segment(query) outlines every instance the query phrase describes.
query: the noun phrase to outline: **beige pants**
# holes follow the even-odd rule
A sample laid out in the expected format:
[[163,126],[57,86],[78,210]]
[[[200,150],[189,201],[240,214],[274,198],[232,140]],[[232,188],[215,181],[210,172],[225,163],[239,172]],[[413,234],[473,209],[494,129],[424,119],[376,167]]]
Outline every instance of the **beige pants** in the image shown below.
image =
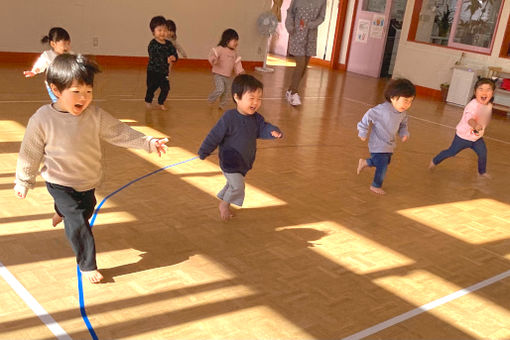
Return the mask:
[[307,68],[307,66],[311,57],[309,56],[295,56],[296,66],[294,69],[292,76],[291,83],[289,89],[291,93],[295,93],[299,91],[298,90],[301,80],[303,77]]

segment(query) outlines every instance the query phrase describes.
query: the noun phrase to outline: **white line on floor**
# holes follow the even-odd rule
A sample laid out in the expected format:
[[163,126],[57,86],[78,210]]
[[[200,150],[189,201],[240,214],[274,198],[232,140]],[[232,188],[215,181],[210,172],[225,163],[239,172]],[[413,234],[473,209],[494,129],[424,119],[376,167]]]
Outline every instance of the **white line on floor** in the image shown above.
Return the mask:
[[452,301],[470,293],[493,284],[510,276],[510,270],[502,273],[468,287],[443,297],[395,317],[387,320],[376,325],[342,339],[343,340],[354,340],[361,339],[379,332],[380,331],[395,325],[434,308]]
[[37,301],[26,289],[8,270],[0,261],[0,274],[4,279],[18,295],[32,310],[48,328],[58,339],[72,339],[56,321],[46,311]]

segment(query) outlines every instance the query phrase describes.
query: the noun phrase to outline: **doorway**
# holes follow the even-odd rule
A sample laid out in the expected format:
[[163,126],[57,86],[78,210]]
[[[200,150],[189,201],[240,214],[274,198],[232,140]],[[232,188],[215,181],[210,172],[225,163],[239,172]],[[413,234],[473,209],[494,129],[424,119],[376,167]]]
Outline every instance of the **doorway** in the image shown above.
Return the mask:
[[405,8],[407,0],[359,0],[357,6],[355,20],[351,37],[349,55],[347,66],[348,71],[373,77],[391,77],[397,54]]

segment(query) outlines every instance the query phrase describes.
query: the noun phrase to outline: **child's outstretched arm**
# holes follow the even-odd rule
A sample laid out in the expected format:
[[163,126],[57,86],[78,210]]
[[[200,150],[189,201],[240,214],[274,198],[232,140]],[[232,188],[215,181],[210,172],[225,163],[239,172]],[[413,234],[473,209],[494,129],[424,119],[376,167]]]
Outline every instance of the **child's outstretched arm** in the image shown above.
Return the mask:
[[40,73],[44,72],[50,63],[50,61],[46,54],[47,53],[43,53],[37,60],[30,71],[24,71],[23,73],[26,78],[34,77],[36,75]]
[[264,139],[269,139],[282,138],[283,134],[279,128],[265,121],[262,115],[257,115],[257,120],[259,128],[258,134],[257,138]]
[[236,75],[238,75],[244,73],[245,73],[245,71],[242,65],[241,61],[241,57],[239,56],[238,55],[235,61],[234,68]]

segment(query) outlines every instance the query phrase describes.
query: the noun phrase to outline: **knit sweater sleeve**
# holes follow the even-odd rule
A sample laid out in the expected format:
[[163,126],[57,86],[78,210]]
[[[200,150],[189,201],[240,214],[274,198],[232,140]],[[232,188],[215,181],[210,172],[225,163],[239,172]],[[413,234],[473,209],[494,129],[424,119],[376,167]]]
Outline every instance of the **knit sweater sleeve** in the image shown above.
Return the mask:
[[223,140],[227,132],[227,125],[228,127],[227,121],[225,113],[211,130],[204,140],[198,152],[199,157],[203,160],[213,152]]
[[99,108],[98,108],[100,116],[100,137],[109,143],[118,146],[128,148],[142,149],[150,153],[151,151],[150,141],[154,138],[151,136],[147,136],[140,132],[135,130],[126,124],[113,117],[107,112]]
[[44,135],[37,118],[32,117],[29,121],[27,126],[18,157],[17,163],[15,183],[30,189],[34,187],[39,168],[44,154]]

